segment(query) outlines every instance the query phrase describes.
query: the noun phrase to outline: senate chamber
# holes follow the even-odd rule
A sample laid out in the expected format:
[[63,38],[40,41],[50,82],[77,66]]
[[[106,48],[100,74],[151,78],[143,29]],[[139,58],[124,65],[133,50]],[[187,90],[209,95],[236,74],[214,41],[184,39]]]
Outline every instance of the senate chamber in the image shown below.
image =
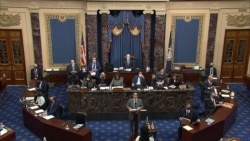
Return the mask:
[[248,133],[250,121],[249,117],[250,111],[250,17],[250,0],[102,0],[0,0],[0,116],[0,141],[17,141],[21,140],[44,141],[146,141],[246,141],[250,138]]

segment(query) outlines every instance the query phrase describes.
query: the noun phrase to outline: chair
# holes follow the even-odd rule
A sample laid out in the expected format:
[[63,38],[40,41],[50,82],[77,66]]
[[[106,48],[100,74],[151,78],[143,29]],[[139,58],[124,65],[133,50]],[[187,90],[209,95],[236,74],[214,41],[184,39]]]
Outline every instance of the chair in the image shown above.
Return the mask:
[[58,115],[60,119],[63,119],[64,110],[64,106],[61,104],[59,104],[58,109]]
[[78,112],[76,113],[75,124],[84,124],[84,127],[86,125],[87,115],[87,113],[83,112]]

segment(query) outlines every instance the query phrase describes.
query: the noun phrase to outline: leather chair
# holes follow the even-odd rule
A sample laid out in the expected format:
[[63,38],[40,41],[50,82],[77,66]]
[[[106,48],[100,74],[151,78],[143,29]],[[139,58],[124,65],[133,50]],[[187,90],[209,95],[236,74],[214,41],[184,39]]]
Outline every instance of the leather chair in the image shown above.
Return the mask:
[[75,124],[84,124],[84,127],[86,125],[87,115],[87,113],[83,112],[78,112],[76,113]]
[[59,104],[58,109],[59,118],[62,119],[63,119],[64,111],[64,106],[61,104]]

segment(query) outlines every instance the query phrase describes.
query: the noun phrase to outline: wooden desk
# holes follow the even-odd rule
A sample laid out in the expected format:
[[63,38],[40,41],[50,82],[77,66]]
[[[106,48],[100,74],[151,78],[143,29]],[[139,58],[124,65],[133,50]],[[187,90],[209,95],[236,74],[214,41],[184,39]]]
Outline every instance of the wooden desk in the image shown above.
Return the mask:
[[[124,83],[126,87],[131,86],[133,77],[139,73],[139,71],[126,72],[124,71],[120,71],[116,72],[105,72],[107,79],[108,86],[117,72],[121,77],[125,78],[124,79]],[[146,85],[150,85],[151,83],[151,77],[152,73],[150,72],[143,72],[142,70],[142,72],[144,76],[146,81]]]
[[0,141],[11,141],[15,140],[16,136],[15,131],[6,126],[3,127],[6,129],[7,129],[7,133],[5,133],[5,134],[0,136]]
[[229,102],[234,104],[232,108],[233,109],[222,107],[221,107],[212,115],[208,117],[215,120],[215,121],[209,125],[205,121],[207,118],[201,120],[201,122],[197,125],[189,125],[194,129],[189,131],[182,129],[182,141],[214,141],[218,140],[226,134],[226,133],[230,128],[236,119],[237,103],[237,101],[229,98],[225,98],[225,102]]
[[201,70],[188,69],[184,69],[182,70],[183,78],[184,82],[189,83],[198,83],[200,80],[201,74]]
[[126,108],[126,103],[133,93],[137,91],[139,98],[142,99],[145,109],[147,109],[147,112],[142,112],[140,118],[145,119],[147,115],[151,119],[155,118],[160,119],[173,118],[177,118],[180,110],[183,107],[186,100],[193,100],[194,88],[191,86],[188,87],[190,88],[181,90],[179,89],[157,90],[145,91],[126,90],[118,92],[110,91],[111,90],[80,92],[80,88],[72,90],[69,87],[67,91],[68,98],[68,102],[69,114],[73,114],[77,112],[88,112],[88,119],[128,119],[128,111]]
[[47,80],[49,83],[62,84],[62,83],[65,84],[67,83],[67,71],[65,70],[61,70],[57,71],[43,71],[47,73]]
[[[35,116],[34,111],[35,110],[29,110],[25,108],[25,106],[22,107],[23,117],[23,122],[25,127],[27,128],[40,138],[47,137],[45,138],[49,141],[60,141],[70,141],[68,140],[80,141],[84,140],[85,141],[91,141],[92,139],[92,133],[91,129],[85,128],[84,127],[77,130],[73,129],[74,124],[69,123],[69,122],[54,118],[49,120],[44,119],[44,118],[39,116]],[[26,96],[31,96],[33,95],[30,91],[24,90],[23,94],[24,98]],[[69,130],[66,130],[65,127],[67,125],[69,126]]]

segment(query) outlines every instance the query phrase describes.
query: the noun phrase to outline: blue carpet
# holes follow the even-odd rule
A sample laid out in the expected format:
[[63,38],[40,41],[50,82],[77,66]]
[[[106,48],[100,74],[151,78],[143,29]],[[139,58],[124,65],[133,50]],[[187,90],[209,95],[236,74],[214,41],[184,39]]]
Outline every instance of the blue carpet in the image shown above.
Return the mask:
[[[21,94],[25,87],[23,86],[8,86],[6,89],[7,92],[12,95],[0,108],[0,121],[16,131],[16,141],[40,141],[40,139],[34,135],[34,134],[24,127],[22,120],[22,115],[21,104],[18,99],[21,98]],[[233,137],[237,137],[241,139],[241,141],[250,141],[250,103],[245,100],[238,92],[242,92],[246,95],[250,95],[250,90],[246,89],[245,85],[241,84],[230,84],[230,88],[236,92],[236,96],[235,97],[238,101],[238,108],[236,121],[234,124],[225,136],[225,138]],[[129,141],[129,120],[112,120],[108,121],[104,121],[87,121],[87,127],[92,129],[92,141]],[[176,140],[177,136],[177,131],[179,124],[178,119],[154,120],[150,119],[156,123],[158,131],[156,141],[172,141]],[[60,85],[49,90],[49,95],[56,95],[59,102],[65,105],[67,113],[67,104],[66,85]],[[200,113],[204,110],[204,103],[200,99],[200,89],[198,85],[195,88],[195,92],[194,103]],[[63,115],[66,121],[67,119],[67,114]],[[144,121],[141,121],[140,124],[141,126]],[[68,120],[73,123],[75,121]]]

